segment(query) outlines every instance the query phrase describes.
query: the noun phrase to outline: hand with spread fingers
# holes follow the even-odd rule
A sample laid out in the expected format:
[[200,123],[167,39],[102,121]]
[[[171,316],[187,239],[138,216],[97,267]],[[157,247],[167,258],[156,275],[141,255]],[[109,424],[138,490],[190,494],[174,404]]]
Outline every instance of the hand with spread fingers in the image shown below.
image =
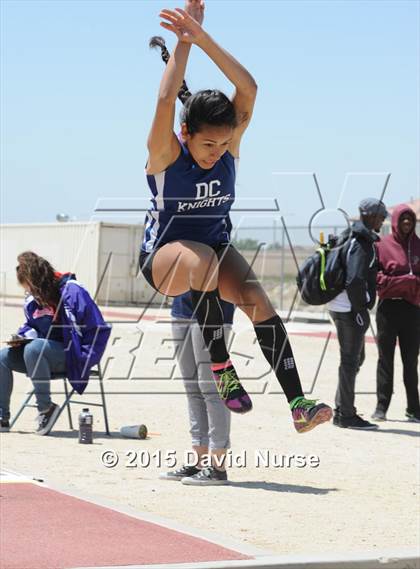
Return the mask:
[[[188,12],[180,8],[176,8],[175,10],[163,9],[160,13],[160,17],[164,20],[160,24],[161,26],[175,34],[180,42],[199,45],[201,40],[205,37],[205,33],[199,22],[194,19]],[[191,0],[188,7],[191,12],[198,15],[200,18],[204,18],[204,5],[196,6],[197,2]]]

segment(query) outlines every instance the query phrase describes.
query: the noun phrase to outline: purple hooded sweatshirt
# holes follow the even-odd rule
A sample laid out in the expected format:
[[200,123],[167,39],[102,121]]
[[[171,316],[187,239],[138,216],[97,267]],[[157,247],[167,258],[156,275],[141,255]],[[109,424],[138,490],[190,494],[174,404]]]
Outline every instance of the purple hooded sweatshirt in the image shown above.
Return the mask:
[[111,326],[105,322],[100,311],[88,292],[76,279],[75,274],[67,273],[60,276],[60,294],[61,298],[56,315],[50,307],[41,307],[31,294],[27,296],[24,308],[26,322],[18,331],[19,335],[30,338],[46,338],[63,341],[66,351],[66,370],[69,381],[73,388],[80,394],[84,392],[88,382],[90,369],[99,363],[104,352],[111,332]]
[[[407,204],[402,204],[396,207],[392,215],[392,234],[384,237],[377,245],[379,265],[379,271],[377,277],[377,285],[379,299],[401,298],[414,305],[420,306],[420,239],[415,232],[416,218],[414,211]],[[414,224],[412,232],[406,237],[398,228],[400,218],[405,213],[409,213],[412,217]]]

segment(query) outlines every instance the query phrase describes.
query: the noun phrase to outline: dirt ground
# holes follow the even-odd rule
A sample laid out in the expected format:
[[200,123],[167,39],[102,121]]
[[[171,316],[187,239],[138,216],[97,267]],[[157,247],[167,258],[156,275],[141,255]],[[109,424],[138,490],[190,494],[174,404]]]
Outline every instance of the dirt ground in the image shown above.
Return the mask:
[[[105,383],[112,434],[111,438],[104,436],[101,409],[93,407],[95,430],[94,445],[78,445],[77,431],[70,432],[64,412],[49,437],[40,437],[32,433],[36,411],[27,408],[13,432],[1,434],[1,467],[33,476],[87,495],[95,495],[121,505],[156,514],[191,526],[231,537],[280,554],[315,552],[346,552],[419,547],[419,426],[404,420],[405,400],[400,359],[396,357],[395,392],[387,420],[376,433],[338,429],[331,424],[323,425],[307,434],[296,434],[287,404],[256,345],[251,327],[239,313],[235,320],[232,356],[249,392],[253,393],[254,409],[248,416],[232,416],[232,466],[229,470],[230,486],[197,488],[159,480],[158,476],[167,466],[167,458],[181,464],[190,443],[185,394],[176,368],[167,311],[148,311],[153,318],[136,323],[129,316],[131,309],[121,309],[103,362],[107,362]],[[305,389],[310,390],[329,326],[291,323],[288,327]],[[376,346],[371,339],[367,344],[367,357],[358,379],[356,403],[358,410],[368,419],[375,406]],[[332,404],[337,380],[338,343],[331,339],[313,393],[315,397]],[[21,309],[3,305],[1,340],[5,339],[21,323]],[[147,424],[150,434],[146,440],[127,440],[118,435],[121,425]],[[12,402],[12,412],[18,408],[31,382],[22,375],[16,374]],[[104,467],[102,456],[110,450],[120,459],[114,468]],[[99,400],[93,383],[81,400]],[[72,407],[75,424],[81,406]],[[53,391],[62,391],[61,382],[56,380]],[[54,395],[53,399],[59,403],[62,395]]]

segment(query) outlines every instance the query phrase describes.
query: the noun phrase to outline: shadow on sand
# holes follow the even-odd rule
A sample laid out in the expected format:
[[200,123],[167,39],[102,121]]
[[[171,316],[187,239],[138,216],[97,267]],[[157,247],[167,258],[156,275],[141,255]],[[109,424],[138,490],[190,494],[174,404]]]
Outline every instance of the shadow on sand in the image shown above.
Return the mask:
[[249,489],[259,489],[273,492],[277,492],[307,494],[324,495],[333,492],[340,491],[336,488],[318,488],[310,486],[297,485],[276,483],[277,482],[255,481],[250,481],[248,482],[230,482],[230,486],[233,487]]

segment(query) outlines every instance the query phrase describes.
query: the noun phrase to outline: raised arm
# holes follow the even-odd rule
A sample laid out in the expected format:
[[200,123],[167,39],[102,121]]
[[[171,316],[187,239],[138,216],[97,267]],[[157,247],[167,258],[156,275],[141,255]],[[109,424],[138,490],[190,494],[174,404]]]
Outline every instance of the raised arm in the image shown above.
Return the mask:
[[191,46],[192,45],[179,41],[171,55],[163,75],[159,89],[157,105],[152,125],[148,139],[148,146],[149,156],[147,166],[147,172],[150,174],[158,173],[168,167],[177,157],[180,151],[180,147],[174,132],[175,105],[178,92],[182,83]]
[[239,156],[239,147],[242,136],[249,124],[251,119],[256,98],[257,92],[257,84],[252,76],[234,57],[220,46],[206,33],[203,38],[198,44],[203,50],[214,62],[235,87],[235,92],[232,99],[238,120],[238,125],[234,132],[234,135],[229,150],[235,156]]
[[193,19],[190,14],[184,10],[177,8],[176,11],[166,10],[164,16],[171,24],[163,23],[162,25],[175,33],[181,38],[182,31],[189,33],[193,37],[192,41],[202,49],[214,62],[235,87],[235,93],[233,97],[233,101],[238,119],[238,126],[235,130],[233,140],[229,149],[234,156],[238,155],[240,140],[251,119],[257,91],[257,85],[251,74],[230,54],[216,43],[209,34],[202,29],[198,22]]
[[148,140],[149,160],[148,158],[147,172],[151,174],[160,172],[169,166],[178,156],[180,152],[180,146],[177,138],[173,130],[175,114],[175,105],[178,94],[183,82],[188,58],[192,43],[196,43],[197,38],[202,34],[201,24],[204,18],[204,2],[200,0],[185,0],[185,12],[196,25],[198,29],[192,30],[182,27],[175,29],[172,24],[172,11],[165,9],[161,11],[160,16],[165,21],[161,22],[161,26],[177,34],[178,42],[166,65],[159,89],[157,107]]

